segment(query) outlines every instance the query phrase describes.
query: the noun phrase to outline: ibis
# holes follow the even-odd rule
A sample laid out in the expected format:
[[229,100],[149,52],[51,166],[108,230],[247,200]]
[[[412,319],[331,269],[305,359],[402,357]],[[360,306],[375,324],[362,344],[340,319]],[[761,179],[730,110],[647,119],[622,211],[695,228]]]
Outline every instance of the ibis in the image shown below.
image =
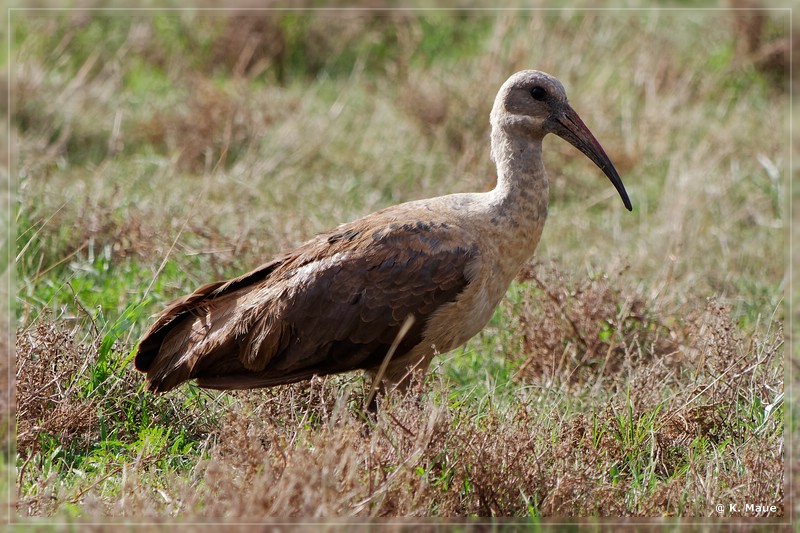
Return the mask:
[[414,369],[424,372],[435,355],[453,350],[481,331],[523,264],[535,253],[548,212],[548,181],[542,161],[542,140],[549,132],[563,138],[587,156],[610,180],[629,211],[632,205],[619,175],[603,148],[568,102],[563,85],[553,76],[532,69],[514,73],[501,87],[490,114],[491,157],[497,169],[497,185],[489,191],[445,195],[391,206],[325,232],[236,278],[207,284],[169,304],[155,319],[139,343],[135,359],[136,369],[146,373],[147,389],[164,393],[190,379],[203,388],[222,389],[269,387],[347,371],[364,370],[374,390],[385,392],[406,388]]

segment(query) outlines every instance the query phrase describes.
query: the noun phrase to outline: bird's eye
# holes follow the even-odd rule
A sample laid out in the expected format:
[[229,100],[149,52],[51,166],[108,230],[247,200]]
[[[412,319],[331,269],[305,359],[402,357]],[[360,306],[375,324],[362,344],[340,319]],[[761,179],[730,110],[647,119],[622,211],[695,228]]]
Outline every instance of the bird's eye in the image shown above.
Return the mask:
[[545,99],[547,95],[545,89],[540,86],[536,86],[531,89],[530,93],[532,97],[536,100],[541,101]]

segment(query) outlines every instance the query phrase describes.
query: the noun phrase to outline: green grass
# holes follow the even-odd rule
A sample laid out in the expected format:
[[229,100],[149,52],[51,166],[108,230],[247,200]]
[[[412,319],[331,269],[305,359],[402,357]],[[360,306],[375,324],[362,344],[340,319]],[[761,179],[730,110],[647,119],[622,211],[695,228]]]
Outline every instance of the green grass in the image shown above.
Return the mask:
[[[366,516],[511,516],[527,522],[549,517],[718,517],[713,504],[749,501],[776,505],[788,517],[784,491],[784,262],[789,98],[781,79],[740,52],[730,13],[677,11],[565,12],[491,13],[416,13],[348,16],[282,12],[242,19],[184,14],[91,16],[15,13],[13,22],[11,78],[12,130],[18,149],[15,167],[17,370],[16,455],[0,466],[15,469],[15,518],[46,517],[51,520],[164,519]],[[394,203],[445,193],[488,189],[495,181],[488,148],[488,115],[497,87],[515,70],[534,67],[563,80],[573,105],[616,163],[635,206],[628,214],[599,170],[560,138],[545,140],[545,161],[551,180],[550,216],[534,261],[523,270],[485,329],[461,348],[435,358],[430,375],[405,398],[391,398],[376,417],[363,414],[364,379],[351,374],[266,390],[218,393],[187,385],[160,397],[146,392],[131,363],[137,340],[166,303],[203,283],[240,274],[322,230]],[[789,28],[779,13],[773,13],[762,37],[766,42]]]

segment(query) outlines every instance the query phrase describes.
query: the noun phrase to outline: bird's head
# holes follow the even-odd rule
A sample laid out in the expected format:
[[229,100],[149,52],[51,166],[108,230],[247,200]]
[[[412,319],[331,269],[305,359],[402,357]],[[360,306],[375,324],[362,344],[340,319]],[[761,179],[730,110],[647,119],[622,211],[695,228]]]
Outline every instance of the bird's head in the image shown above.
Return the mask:
[[533,141],[540,141],[547,133],[553,133],[566,140],[581,151],[603,171],[619,193],[626,208],[632,210],[631,203],[618,173],[598,141],[569,104],[564,87],[559,80],[543,72],[534,70],[525,70],[512,75],[502,86],[496,98],[491,114],[492,128],[502,131],[511,136],[527,138]]

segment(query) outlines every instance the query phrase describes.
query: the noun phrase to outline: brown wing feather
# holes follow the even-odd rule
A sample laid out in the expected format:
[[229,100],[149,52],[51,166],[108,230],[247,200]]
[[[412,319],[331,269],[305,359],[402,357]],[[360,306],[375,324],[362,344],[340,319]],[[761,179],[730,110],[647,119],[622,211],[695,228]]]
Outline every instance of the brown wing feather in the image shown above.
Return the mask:
[[421,342],[427,317],[441,305],[451,301],[468,285],[467,266],[479,253],[462,229],[442,223],[397,224],[379,213],[313,239],[287,255],[231,281],[207,285],[168,306],[143,338],[136,359],[136,368],[147,372],[150,390],[168,390],[186,379],[196,378],[201,386],[220,388],[246,388],[287,383],[326,374],[376,366],[382,360],[408,314],[417,319],[397,350],[400,356]]
[[195,310],[226,291],[252,284],[264,279],[281,261],[277,260],[265,264],[244,275],[225,282],[214,282],[202,286],[190,294],[179,298],[170,303],[166,309],[159,314],[155,322],[149,327],[139,344],[135,358],[135,366],[139,371],[147,372],[160,350],[165,337],[171,332],[176,324],[180,323],[180,319],[185,318]]

